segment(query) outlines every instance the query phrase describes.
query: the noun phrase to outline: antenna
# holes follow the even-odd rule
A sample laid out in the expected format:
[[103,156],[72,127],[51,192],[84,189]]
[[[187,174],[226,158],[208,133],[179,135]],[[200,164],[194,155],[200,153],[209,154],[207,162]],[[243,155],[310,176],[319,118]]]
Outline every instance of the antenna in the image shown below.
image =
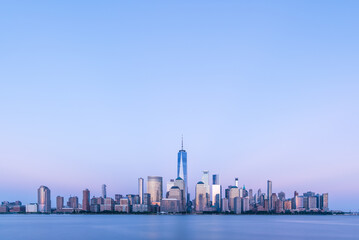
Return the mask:
[[182,135],[182,151],[183,149],[183,133]]

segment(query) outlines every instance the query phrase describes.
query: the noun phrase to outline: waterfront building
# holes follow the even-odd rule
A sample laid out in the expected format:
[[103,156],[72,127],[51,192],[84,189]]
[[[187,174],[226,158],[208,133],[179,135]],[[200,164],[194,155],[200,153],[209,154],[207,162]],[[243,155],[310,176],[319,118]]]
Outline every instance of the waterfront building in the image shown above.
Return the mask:
[[[168,213],[176,213],[183,212],[183,206],[181,201],[177,199],[173,198],[165,198],[163,199],[162,199],[160,208],[161,212]],[[176,188],[176,186],[172,187],[175,188]]]
[[[179,200],[179,202],[181,205],[180,209],[179,210],[179,211],[183,211],[184,208],[185,210],[183,203],[183,190],[182,190],[177,186],[173,186],[170,190],[168,196],[167,200],[168,199],[174,199]],[[162,210],[162,204],[161,206],[161,212]]]
[[102,197],[103,199],[107,198],[107,187],[104,183],[102,186]]
[[151,196],[151,201],[152,205],[160,205],[160,203],[162,199],[163,194],[162,191],[162,177],[156,176],[148,176],[147,186],[147,190],[148,192]]
[[320,209],[324,211],[329,211],[328,202],[328,193],[325,193],[321,195],[320,200]]
[[100,207],[100,211],[114,211],[114,201],[113,199],[108,197],[109,198],[105,198],[104,201],[104,205],[103,203]]
[[115,194],[115,204],[119,204],[120,202],[120,200],[123,196],[120,194]]
[[72,196],[74,197],[69,197],[67,204],[67,207],[70,208],[74,209],[78,209],[78,197],[76,196]]
[[275,212],[278,213],[282,213],[283,211],[283,201],[279,199],[277,199],[275,203]]
[[128,198],[126,197],[120,199],[120,204],[116,204],[115,207],[114,205],[115,211],[119,212],[128,213],[130,212],[130,203]]
[[218,211],[220,211],[221,207],[222,191],[222,187],[219,183],[219,176],[220,175],[217,174],[213,175],[212,193],[212,206]]
[[197,212],[201,212],[205,211],[208,204],[208,195],[206,191],[207,190],[205,184],[201,181],[199,181],[196,185],[196,192],[195,205],[195,209]]
[[139,204],[143,204],[143,200],[144,188],[144,180],[143,178],[139,178],[138,181],[138,188],[139,200]]
[[208,196],[210,196],[210,192],[209,179],[209,172],[208,170],[204,170],[203,173],[202,178],[202,182],[204,183],[206,190],[206,194],[207,192]]
[[61,210],[64,206],[64,197],[58,196],[56,198],[56,208],[57,210]]
[[238,187],[234,186],[231,186],[229,192],[229,210],[232,212],[236,211],[235,210],[234,204],[234,200],[237,196],[238,198],[240,197],[239,192],[239,191]]
[[151,205],[151,195],[148,193],[144,193],[144,199],[143,204],[146,205]]
[[233,199],[234,205],[234,207],[232,211],[233,212],[236,214],[241,214],[242,212],[242,199],[240,197],[236,197]]
[[242,212],[246,212],[250,210],[249,199],[248,195],[247,197],[241,198],[242,202]]
[[269,205],[273,207],[269,210],[275,210],[276,202],[278,198],[276,194],[277,193],[272,193],[271,200],[271,204]]
[[134,204],[132,207],[132,212],[137,213],[141,213],[150,212],[150,207],[149,205],[141,204]]
[[310,196],[306,198],[306,203],[307,201],[306,208],[308,210],[314,210],[318,209],[317,202],[317,198],[314,196]]
[[285,211],[289,211],[292,210],[292,201],[290,200],[285,200],[284,203],[284,209]]
[[229,212],[229,202],[227,198],[223,198],[222,201],[221,206],[222,204],[222,212]]
[[[185,188],[186,190],[185,185],[185,183],[183,179],[179,177],[175,180],[174,185],[174,186],[178,187],[180,189],[182,197],[180,200],[184,210],[186,209],[187,202],[186,197]],[[167,197],[170,198],[172,197]]]
[[100,212],[100,204],[98,204],[98,198],[94,197],[92,198],[91,199],[90,211],[92,212],[96,212],[94,213]]
[[31,204],[27,204],[26,207],[26,213],[37,213],[38,211],[38,204],[36,203],[29,203]]
[[45,186],[40,186],[40,188],[38,190],[38,211],[42,213],[51,213],[51,192],[49,188]]
[[90,191],[88,189],[84,189],[86,190],[83,190],[83,198],[82,209],[85,211],[90,211]]
[[180,149],[178,153],[177,164],[177,178],[179,177],[183,179],[185,184],[185,196],[187,200],[189,199],[188,194],[188,186],[187,167],[187,153],[183,148],[183,136],[182,139],[182,146],[181,151]]
[[271,210],[272,208],[272,204],[270,203],[272,203],[271,199],[272,195],[272,181],[268,180],[267,183],[267,197],[269,204],[268,209]]

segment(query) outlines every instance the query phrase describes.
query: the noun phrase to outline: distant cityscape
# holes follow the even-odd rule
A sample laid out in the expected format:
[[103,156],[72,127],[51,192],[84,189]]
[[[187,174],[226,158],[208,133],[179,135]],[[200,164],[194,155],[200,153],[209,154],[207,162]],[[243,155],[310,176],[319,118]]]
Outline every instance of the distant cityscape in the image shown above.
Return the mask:
[[284,192],[280,192],[277,194],[272,192],[272,181],[268,180],[266,192],[259,189],[255,192],[251,189],[240,186],[238,178],[234,178],[234,185],[228,186],[223,193],[219,175],[213,173],[210,183],[210,175],[209,171],[203,171],[202,179],[195,184],[195,198],[191,200],[188,190],[187,161],[187,153],[183,148],[183,138],[182,141],[182,148],[178,151],[177,166],[177,178],[169,181],[166,186],[165,198],[163,195],[163,178],[160,176],[147,176],[147,191],[145,192],[145,180],[142,178],[138,178],[138,193],[124,196],[120,194],[115,194],[114,198],[107,196],[107,187],[104,183],[102,186],[102,196],[90,198],[90,190],[87,189],[83,190],[82,205],[77,196],[70,196],[65,205],[65,200],[63,196],[56,196],[56,208],[52,208],[51,201],[51,190],[45,186],[40,186],[37,193],[37,203],[31,203],[23,205],[21,201],[10,202],[6,201],[1,202],[0,213],[128,213],[137,213],[188,214],[192,213],[197,214],[209,213],[218,214],[288,214],[303,213],[322,214],[329,213],[328,197],[328,193],[319,194],[309,191],[300,195],[295,191],[292,197],[287,198]]

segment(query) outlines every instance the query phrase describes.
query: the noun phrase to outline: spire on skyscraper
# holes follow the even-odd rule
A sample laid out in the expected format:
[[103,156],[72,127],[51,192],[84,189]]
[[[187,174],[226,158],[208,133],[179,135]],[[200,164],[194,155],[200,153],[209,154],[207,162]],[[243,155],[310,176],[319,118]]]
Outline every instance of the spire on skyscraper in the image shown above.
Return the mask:
[[182,149],[180,150],[183,150],[183,133],[182,136]]

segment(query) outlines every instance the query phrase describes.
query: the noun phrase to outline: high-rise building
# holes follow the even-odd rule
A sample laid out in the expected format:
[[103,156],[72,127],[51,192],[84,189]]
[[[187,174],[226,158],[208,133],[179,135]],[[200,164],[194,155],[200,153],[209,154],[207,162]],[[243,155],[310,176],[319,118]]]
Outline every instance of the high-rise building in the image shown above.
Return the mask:
[[102,186],[102,198],[105,198],[103,199],[107,198],[107,192],[106,187],[107,187],[104,183]]
[[183,136],[182,138],[182,146],[181,151],[180,149],[178,153],[177,170],[177,177],[179,177],[183,179],[185,184],[185,194],[187,201],[188,199],[188,187],[187,168],[187,153],[183,148]]
[[209,197],[210,193],[209,178],[209,172],[210,171],[207,170],[203,171],[202,180],[203,184],[204,183],[206,189],[206,193],[208,194]]
[[78,197],[76,196],[71,196],[73,197],[69,197],[67,204],[68,207],[70,208],[77,209],[78,207]]
[[272,208],[272,203],[271,199],[272,195],[272,181],[268,180],[267,183],[267,197],[269,205],[268,207],[270,211]]
[[143,204],[143,200],[144,188],[144,180],[143,178],[139,178],[138,181],[138,191],[140,200],[140,204]]
[[239,187],[239,183],[238,178],[235,178],[235,185],[238,189]]
[[40,186],[40,188],[38,190],[38,207],[39,207],[38,211],[44,213],[51,213],[51,192],[49,188],[45,186]]
[[235,212],[235,208],[234,203],[235,198],[238,197],[238,198],[240,197],[239,192],[239,191],[238,187],[234,186],[231,186],[229,189],[229,209],[231,212]]
[[56,198],[56,208],[57,210],[61,210],[64,206],[64,197],[58,196]]
[[201,181],[199,181],[196,185],[196,192],[195,205],[195,209],[198,213],[199,212],[205,211],[208,204],[208,193],[207,195],[205,184]]
[[90,211],[90,191],[88,189],[84,189],[86,190],[83,190],[83,196],[82,209],[85,211]]
[[222,186],[219,183],[219,176],[220,175],[217,174],[213,175],[212,193],[212,206],[214,206],[217,210],[218,211],[222,210],[221,209],[222,190]]
[[147,186],[147,190],[148,192],[151,196],[151,200],[152,204],[156,204],[159,205],[162,199],[163,194],[162,189],[162,177],[156,176],[148,176]]
[[328,198],[328,193],[325,193],[321,195],[320,198],[320,206],[321,210],[325,211],[329,211]]

